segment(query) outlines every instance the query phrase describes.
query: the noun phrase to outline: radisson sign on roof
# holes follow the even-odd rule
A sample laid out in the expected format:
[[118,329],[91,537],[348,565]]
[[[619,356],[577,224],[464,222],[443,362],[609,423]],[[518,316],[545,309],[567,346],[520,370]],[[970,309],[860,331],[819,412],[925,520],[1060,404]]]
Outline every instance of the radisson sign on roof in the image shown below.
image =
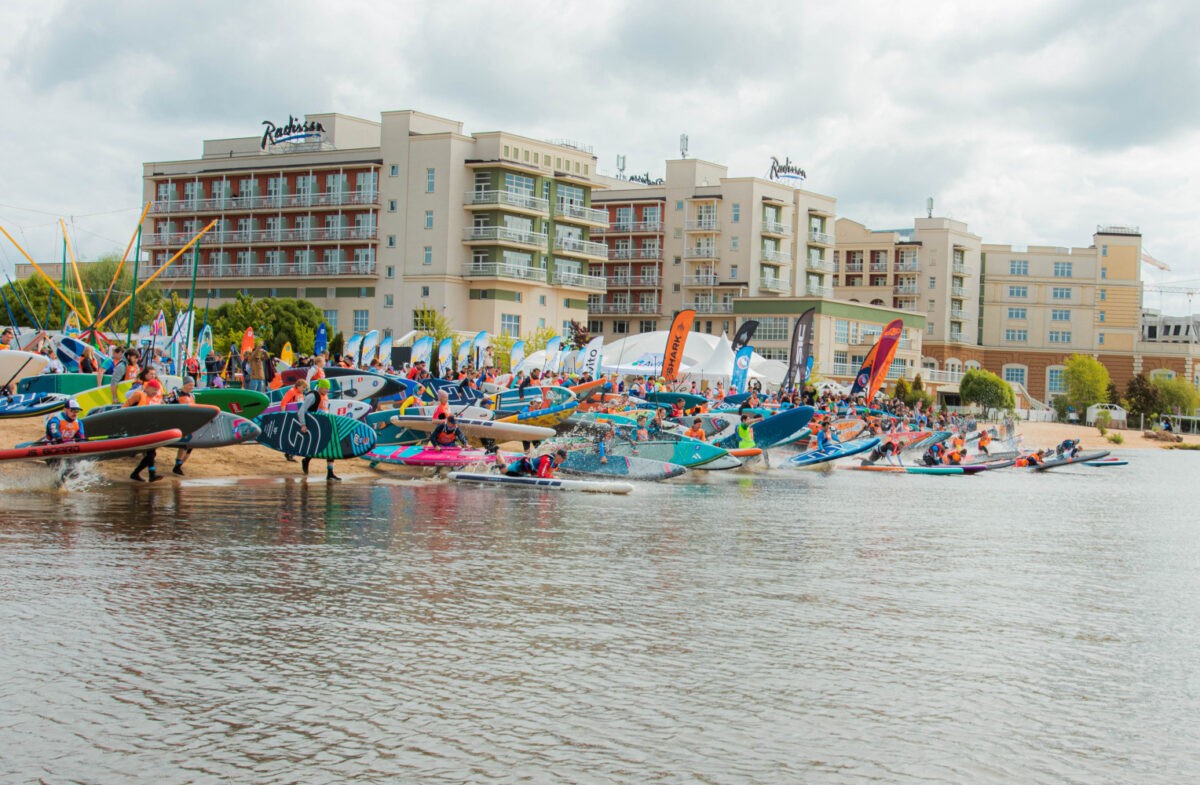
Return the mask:
[[776,157],[771,156],[771,166],[769,172],[769,179],[774,180],[788,179],[801,181],[806,179],[806,172],[798,166],[792,163],[787,156],[782,164]]
[[286,125],[278,126],[270,120],[264,120],[262,125],[266,126],[262,139],[261,149],[265,150],[269,147],[285,142],[295,142],[309,138],[319,138],[324,135],[325,129],[320,122],[299,120],[290,114]]

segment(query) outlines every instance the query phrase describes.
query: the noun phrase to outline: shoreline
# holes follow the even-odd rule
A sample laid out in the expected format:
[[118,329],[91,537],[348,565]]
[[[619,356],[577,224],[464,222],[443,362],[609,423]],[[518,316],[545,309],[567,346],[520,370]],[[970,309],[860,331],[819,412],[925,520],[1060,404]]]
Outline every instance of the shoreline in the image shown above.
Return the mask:
[[[210,450],[196,450],[184,465],[182,477],[171,473],[177,451],[173,448],[160,449],[158,453],[158,470],[165,478],[176,480],[219,480],[304,478],[299,461],[289,463],[281,453],[256,444],[245,444]],[[1057,423],[1021,422],[1016,426],[1024,447],[1053,447],[1066,439],[1080,439],[1082,448],[1088,450],[1103,449],[1111,451],[1169,449],[1167,443],[1145,438],[1140,430],[1108,431],[1123,434],[1125,444],[1110,444],[1095,427]],[[335,464],[335,471],[348,479],[360,480],[364,478],[419,480],[426,476],[422,470],[393,466],[373,470],[361,459],[346,459]],[[21,442],[35,440],[43,434],[41,417],[0,421],[0,446],[7,448]],[[139,459],[135,456],[95,462],[99,473],[106,480],[130,484],[129,474]],[[23,473],[15,466],[28,466],[31,462],[10,462],[16,465],[0,469],[0,473],[9,479],[19,480]],[[324,481],[324,459],[315,459],[310,468],[309,479]],[[1200,435],[1184,434],[1183,444],[1200,445]]]

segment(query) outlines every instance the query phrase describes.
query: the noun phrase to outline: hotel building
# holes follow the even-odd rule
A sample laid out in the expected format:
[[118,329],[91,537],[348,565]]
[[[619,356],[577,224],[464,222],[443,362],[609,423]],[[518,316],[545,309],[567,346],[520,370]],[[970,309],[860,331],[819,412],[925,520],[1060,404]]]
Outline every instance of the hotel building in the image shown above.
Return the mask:
[[[200,243],[199,290],[212,292],[215,303],[238,295],[301,297],[321,307],[333,331],[349,334],[373,328],[400,335],[423,325],[430,314],[444,313],[454,329],[517,335],[545,326],[561,331],[570,320],[587,321],[588,296],[605,292],[605,279],[590,268],[607,260],[607,248],[592,238],[592,231],[607,228],[607,212],[591,207],[596,159],[586,147],[570,143],[541,141],[505,132],[465,134],[461,122],[412,111],[389,111],[376,121],[335,114],[307,115],[258,136],[204,141],[201,158],[144,164],[144,198],[152,203],[141,246],[149,252],[147,275],[157,271],[206,224],[217,222]],[[191,255],[166,269],[159,279],[167,290],[191,286]]]

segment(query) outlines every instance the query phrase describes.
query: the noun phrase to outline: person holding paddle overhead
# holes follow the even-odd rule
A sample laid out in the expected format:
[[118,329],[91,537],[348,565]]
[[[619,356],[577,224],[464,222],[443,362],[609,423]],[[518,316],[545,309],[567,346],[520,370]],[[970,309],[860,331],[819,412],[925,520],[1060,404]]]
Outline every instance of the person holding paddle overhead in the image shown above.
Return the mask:
[[[296,414],[297,418],[300,423],[300,431],[304,434],[308,433],[305,423],[305,417],[309,411],[328,412],[328,395],[331,385],[329,379],[320,378],[315,381],[311,390],[305,394]],[[327,459],[327,481],[339,483],[342,479],[334,474],[334,459]],[[301,463],[302,471],[307,476],[312,457],[303,457]]]

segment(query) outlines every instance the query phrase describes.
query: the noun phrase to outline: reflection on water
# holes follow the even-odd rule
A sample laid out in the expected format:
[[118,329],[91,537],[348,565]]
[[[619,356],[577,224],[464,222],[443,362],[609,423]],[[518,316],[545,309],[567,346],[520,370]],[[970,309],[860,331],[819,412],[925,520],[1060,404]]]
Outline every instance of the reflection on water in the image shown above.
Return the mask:
[[382,480],[336,486],[292,480],[55,490],[9,485],[0,519],[0,782],[648,782],[1186,782],[1200,769],[1200,627],[1194,455],[1138,454],[1128,470],[1075,470],[1047,477],[1002,473],[971,478],[868,476],[849,472],[711,476],[694,485],[648,485],[627,497],[600,497]]

